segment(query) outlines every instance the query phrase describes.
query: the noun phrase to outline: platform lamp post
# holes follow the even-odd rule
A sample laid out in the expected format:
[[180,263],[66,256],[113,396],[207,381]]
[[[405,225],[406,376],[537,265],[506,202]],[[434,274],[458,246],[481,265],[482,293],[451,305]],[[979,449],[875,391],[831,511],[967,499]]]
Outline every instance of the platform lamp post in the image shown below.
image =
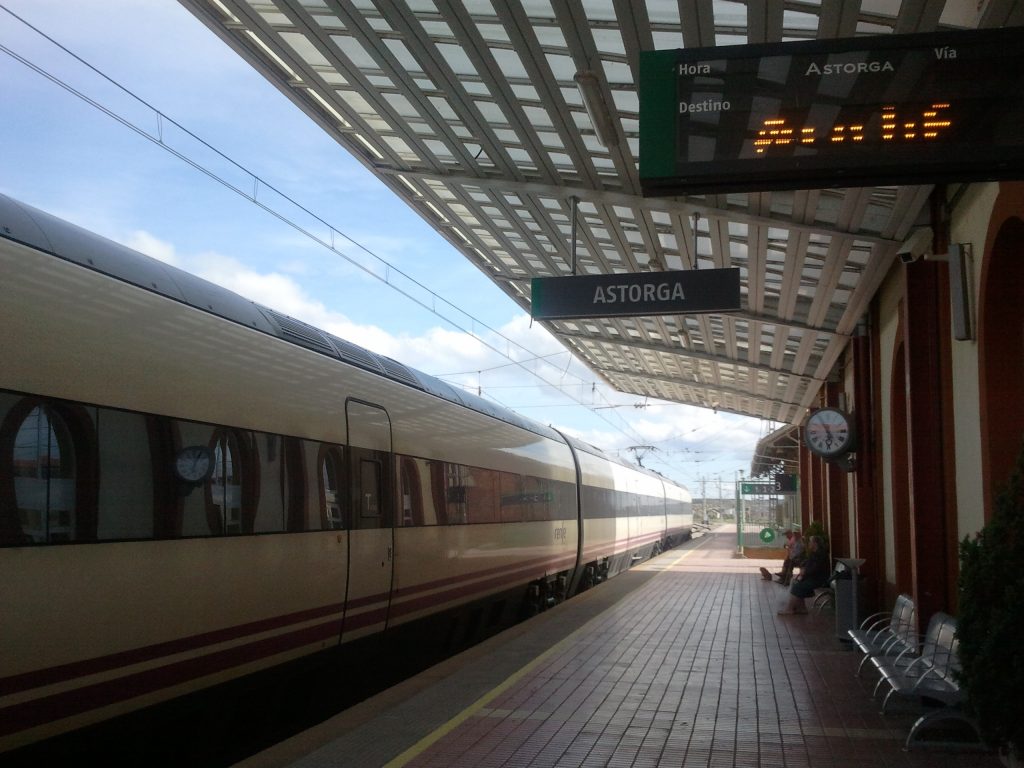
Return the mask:
[[739,479],[736,483],[736,516],[737,538],[737,548],[736,552],[737,556],[742,556],[743,552],[742,537],[743,513],[744,515],[742,494],[743,470],[738,470]]

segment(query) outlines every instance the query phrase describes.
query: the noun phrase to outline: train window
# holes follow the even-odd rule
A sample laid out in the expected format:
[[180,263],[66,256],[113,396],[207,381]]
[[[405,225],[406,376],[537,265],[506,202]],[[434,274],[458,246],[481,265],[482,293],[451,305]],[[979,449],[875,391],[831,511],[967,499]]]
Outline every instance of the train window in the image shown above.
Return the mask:
[[466,473],[464,466],[454,463],[445,463],[445,493],[447,508],[447,524],[466,524],[468,520],[468,489]]
[[343,509],[342,474],[344,465],[342,450],[339,446],[323,445],[320,452],[320,503],[322,528],[327,529],[343,529],[345,526]]
[[305,481],[303,469],[303,456],[300,439],[265,433],[257,433],[251,437],[254,444],[265,448],[259,452],[258,461],[253,461],[252,466],[255,476],[265,481],[268,492],[259,494],[253,506],[254,516],[250,532],[244,525],[245,532],[268,533],[289,530],[303,530],[305,523]]
[[96,536],[97,491],[96,438],[93,418],[85,408],[74,403],[0,392],[0,544],[7,546],[94,540]]
[[400,488],[400,500],[401,504],[399,526],[424,526],[424,499],[420,468],[417,460],[403,455],[399,460]]
[[400,459],[403,476],[402,482],[403,494],[409,489],[412,520],[411,524],[406,518],[401,525],[419,525],[430,526],[447,524],[447,507],[445,479],[445,462],[404,456]]
[[[137,540],[345,528],[347,499],[347,457],[342,447],[296,438],[32,396],[0,390],[0,547],[87,541]],[[364,510],[363,527],[378,527],[389,514],[387,469],[382,453],[363,479],[371,489],[371,503]],[[206,481],[188,482],[176,473],[176,461],[182,446],[208,446],[214,464]],[[418,516],[422,520],[424,503],[420,502]]]
[[446,463],[438,460],[427,460],[429,488],[425,495],[429,500],[427,518],[425,522],[429,524],[445,525],[449,523],[448,517],[446,493]]
[[251,434],[239,430],[222,428],[215,430],[211,448],[214,460],[213,472],[206,485],[207,515],[213,533],[230,534],[252,533],[256,506],[257,489],[256,463],[253,459],[255,451]]
[[13,463],[14,488],[19,522],[23,536],[35,543],[73,540],[75,532],[75,456],[66,425],[52,409],[44,405],[37,405],[29,412],[18,429],[14,440]]
[[[282,437],[281,474],[281,498],[284,504],[281,517],[281,526],[275,530],[305,531],[307,515],[307,492],[303,441],[296,438]],[[260,495],[268,497],[277,495],[268,493]]]
[[[157,462],[152,452],[153,446],[151,441],[159,439],[157,434],[149,432],[146,417],[141,414],[104,408],[88,408],[96,428],[99,472],[97,538],[103,540],[122,539],[150,539],[155,534],[154,503],[154,470],[169,473],[169,460]],[[163,495],[175,495],[162,488]]]
[[359,514],[361,518],[379,518],[381,514],[381,467],[378,461],[370,459],[361,459],[359,463],[360,492],[359,497]]
[[515,474],[503,472],[500,477],[500,506],[502,522],[522,522],[525,518],[525,508],[523,500],[522,476]]
[[463,472],[466,489],[467,514],[469,523],[493,523],[500,522],[499,499],[499,483],[498,472],[490,470],[472,467],[464,467]]
[[551,519],[551,504],[554,500],[554,495],[546,479],[531,476],[509,475],[503,478],[501,499],[502,513],[502,520],[507,522],[520,521],[542,521]]
[[365,529],[389,527],[393,524],[394,514],[391,510],[395,490],[392,486],[393,481],[389,465],[389,454],[385,452],[349,447],[348,454],[351,488],[348,489],[353,512],[351,522],[352,528]]
[[221,531],[225,533],[240,533],[242,524],[241,513],[241,485],[239,455],[237,440],[230,432],[219,436],[214,445],[214,469],[210,480],[212,503],[217,509],[217,515],[221,522]]

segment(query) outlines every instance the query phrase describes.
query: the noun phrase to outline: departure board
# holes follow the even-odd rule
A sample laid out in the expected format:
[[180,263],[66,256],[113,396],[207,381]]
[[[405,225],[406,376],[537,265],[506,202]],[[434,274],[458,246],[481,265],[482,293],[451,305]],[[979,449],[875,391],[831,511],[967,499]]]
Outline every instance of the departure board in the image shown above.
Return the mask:
[[647,196],[1024,178],[1024,27],[646,52],[640,54],[640,180]]

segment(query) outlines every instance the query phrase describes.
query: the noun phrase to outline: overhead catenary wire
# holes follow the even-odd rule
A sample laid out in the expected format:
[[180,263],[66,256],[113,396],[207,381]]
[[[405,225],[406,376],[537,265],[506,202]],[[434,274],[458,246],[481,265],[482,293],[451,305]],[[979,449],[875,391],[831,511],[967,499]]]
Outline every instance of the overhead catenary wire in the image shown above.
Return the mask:
[[[156,145],[204,175],[247,200],[286,225],[347,261],[358,269],[389,287],[458,330],[474,338],[482,345],[547,385],[559,390],[631,440],[644,439],[625,424],[616,424],[590,406],[564,391],[564,386],[550,382],[537,371],[528,367],[530,363],[542,362],[548,357],[565,354],[572,360],[571,351],[565,350],[549,355],[538,356],[521,344],[476,318],[340,230],[163,112],[1,3],[0,9],[149,111],[155,119],[155,133],[98,101],[54,74],[1,43],[0,50],[11,58],[120,124]],[[234,183],[170,144],[168,126],[172,126],[251,180],[251,190]],[[260,199],[260,190],[267,190],[326,228],[327,235],[322,237]],[[509,346],[526,353],[526,357],[518,360],[471,328],[438,310],[437,302],[502,340]],[[386,272],[382,275],[337,247],[335,236],[342,238],[380,264]],[[392,272],[407,280],[430,297],[429,302],[416,297],[389,279]],[[568,374],[583,384],[594,384],[568,372],[568,366],[559,373],[563,380]],[[602,392],[597,395],[607,402]]]
[[[613,405],[604,389],[569,371],[574,359],[569,349],[537,356],[530,349],[474,317],[381,257],[210,144],[4,6],[0,3],[0,9],[143,107],[154,119],[154,127],[149,127],[147,118],[138,119],[127,106],[120,112],[85,93],[87,88],[75,86],[1,44],[0,49],[10,57],[111,119],[137,134],[303,235],[477,341],[484,347],[509,361],[506,367],[517,367],[584,408],[633,442],[649,442],[649,438],[638,435],[618,413],[607,419],[595,403],[609,403],[608,411],[622,406]],[[548,360],[565,353],[567,361],[565,368],[558,370],[559,382],[554,383],[535,367],[544,364],[554,367]],[[379,269],[340,249],[348,247],[343,240],[375,261]],[[572,386],[585,387],[588,383],[592,391],[589,403],[569,391]],[[394,282],[392,276],[397,276],[428,295],[427,299]],[[299,213],[317,225],[311,228],[293,218]],[[207,152],[215,156],[213,164],[203,164]],[[480,387],[481,394],[496,400],[486,387]],[[285,201],[294,208],[290,216],[280,201]],[[182,148],[188,141],[197,142],[194,149]],[[576,380],[578,385],[565,384],[566,376]],[[244,175],[245,179],[232,178],[235,170]],[[458,314],[459,320],[446,313],[449,309]],[[218,167],[219,159],[231,168]],[[322,234],[316,233],[321,225],[326,229]],[[477,376],[486,369],[473,370]]]

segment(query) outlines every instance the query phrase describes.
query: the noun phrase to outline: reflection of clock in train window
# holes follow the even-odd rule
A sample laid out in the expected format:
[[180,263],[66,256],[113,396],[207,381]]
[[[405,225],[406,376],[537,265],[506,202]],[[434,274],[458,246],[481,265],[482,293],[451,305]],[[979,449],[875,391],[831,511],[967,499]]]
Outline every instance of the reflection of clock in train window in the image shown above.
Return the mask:
[[178,478],[184,482],[198,484],[203,482],[211,475],[213,468],[212,454],[208,446],[202,445],[184,447],[178,452],[175,462],[175,472]]
[[854,450],[855,433],[852,422],[846,413],[836,408],[822,408],[811,413],[804,424],[804,441],[810,451],[826,459],[837,457]]

